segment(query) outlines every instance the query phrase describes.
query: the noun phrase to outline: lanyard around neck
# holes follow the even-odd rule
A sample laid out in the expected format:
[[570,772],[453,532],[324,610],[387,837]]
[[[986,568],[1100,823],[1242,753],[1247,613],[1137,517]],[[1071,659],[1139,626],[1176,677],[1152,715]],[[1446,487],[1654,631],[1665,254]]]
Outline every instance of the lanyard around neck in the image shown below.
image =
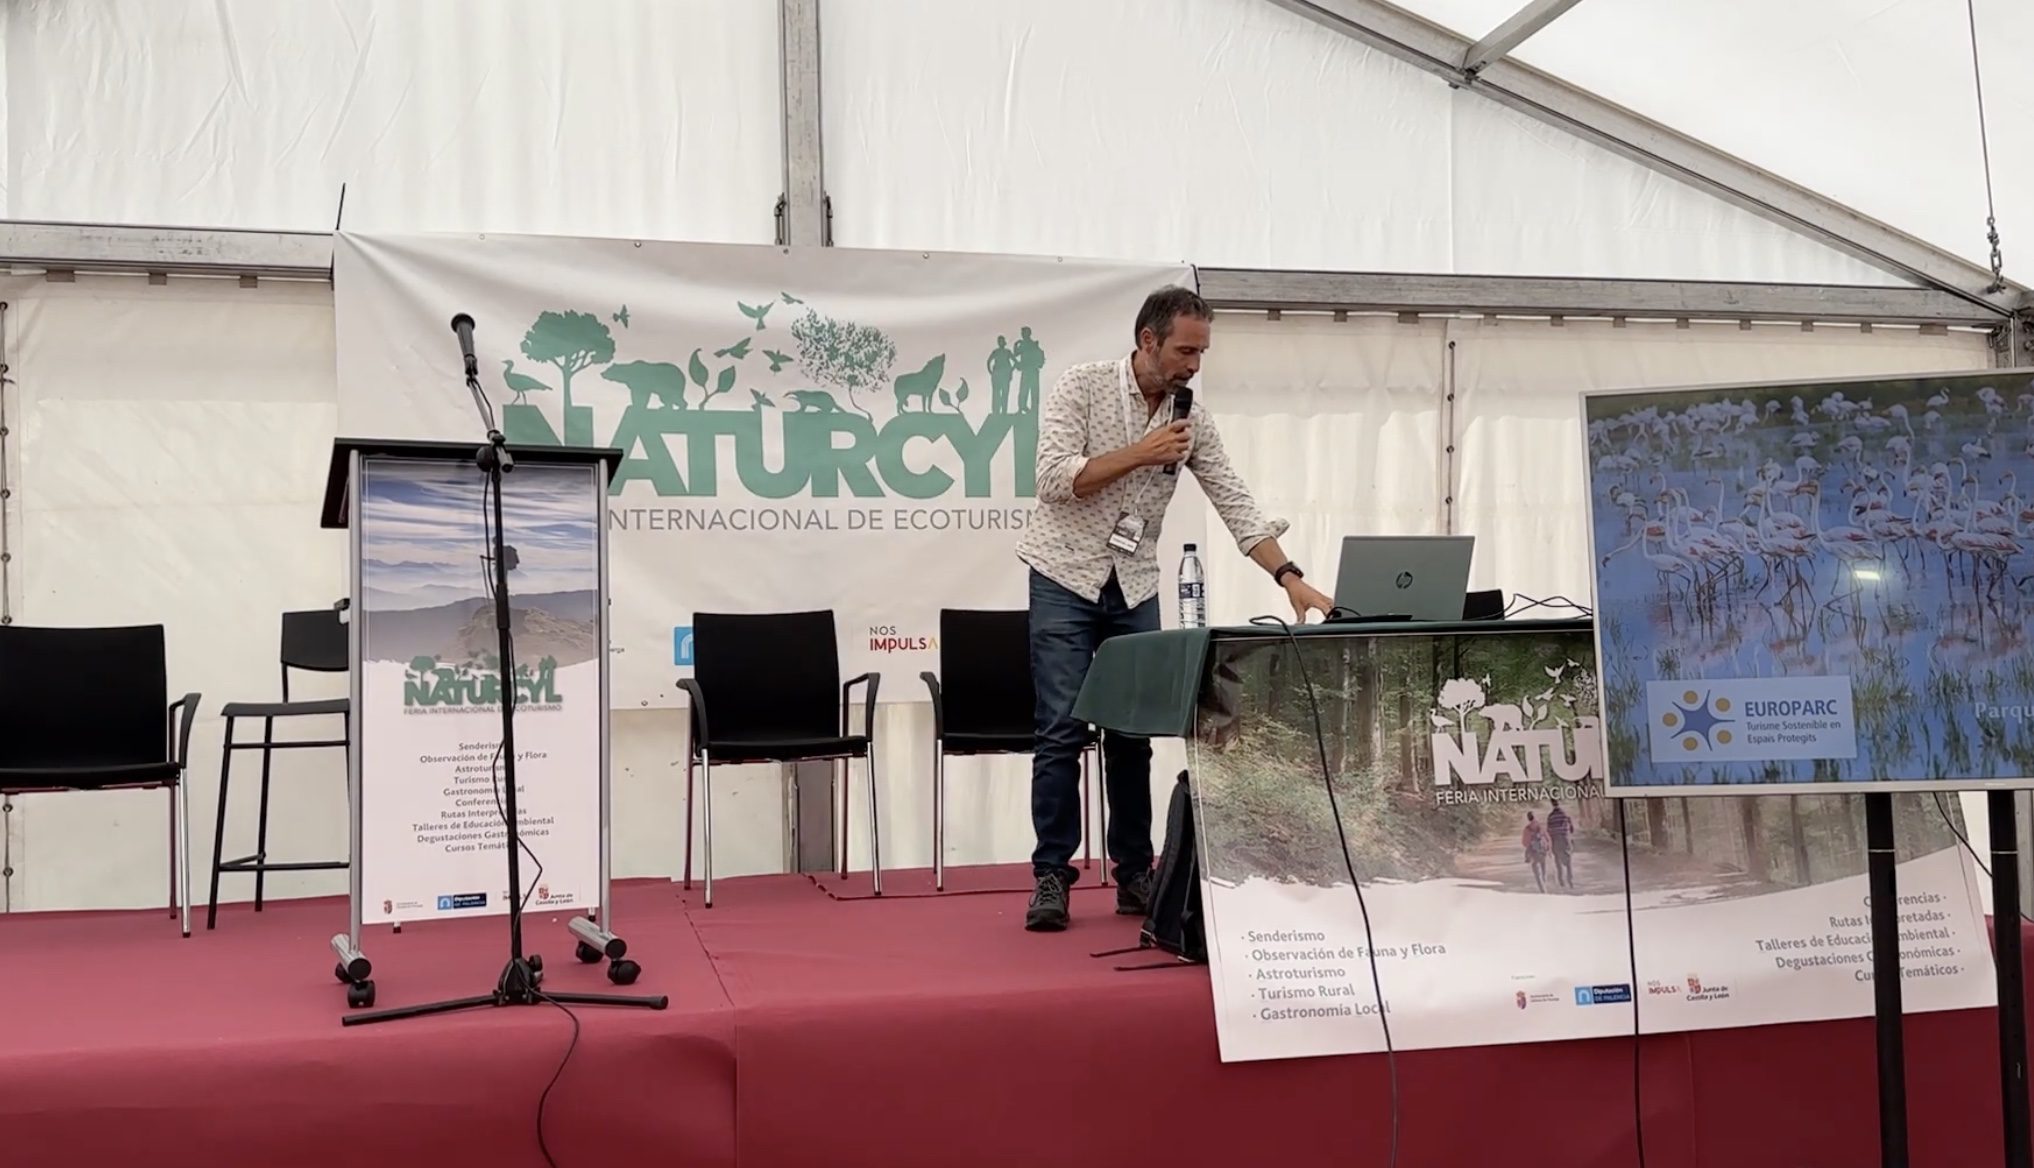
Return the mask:
[[[1157,416],[1156,412],[1147,406],[1141,393],[1136,387],[1131,371],[1132,358],[1126,356],[1119,364],[1119,398],[1124,405],[1128,437],[1133,444],[1150,431],[1152,419]],[[1169,392],[1160,404],[1159,409],[1163,409],[1172,396]]]

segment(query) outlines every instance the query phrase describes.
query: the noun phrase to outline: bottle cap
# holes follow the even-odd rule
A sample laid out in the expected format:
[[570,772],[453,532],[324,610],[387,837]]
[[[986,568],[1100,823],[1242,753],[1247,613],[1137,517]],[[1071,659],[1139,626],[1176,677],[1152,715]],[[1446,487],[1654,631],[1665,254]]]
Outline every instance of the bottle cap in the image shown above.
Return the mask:
[[1197,545],[1194,543],[1186,543],[1184,546],[1184,551],[1189,553],[1196,551]]

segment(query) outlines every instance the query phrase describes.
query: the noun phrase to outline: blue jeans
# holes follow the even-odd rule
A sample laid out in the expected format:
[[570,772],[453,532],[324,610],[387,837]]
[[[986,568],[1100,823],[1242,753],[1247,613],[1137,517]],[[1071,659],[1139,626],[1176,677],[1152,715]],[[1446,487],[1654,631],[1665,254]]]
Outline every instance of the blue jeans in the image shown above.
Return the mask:
[[[1036,696],[1032,807],[1037,844],[1032,858],[1035,876],[1056,870],[1075,878],[1071,861],[1081,842],[1084,827],[1079,770],[1089,727],[1072,713],[1094,654],[1102,641],[1114,635],[1158,630],[1160,620],[1157,596],[1130,608],[1113,574],[1104,586],[1098,602],[1090,602],[1033,570],[1029,578],[1030,658]],[[1105,789],[1110,818],[1106,848],[1119,876],[1149,869],[1153,861],[1149,739],[1110,731],[1102,737]]]

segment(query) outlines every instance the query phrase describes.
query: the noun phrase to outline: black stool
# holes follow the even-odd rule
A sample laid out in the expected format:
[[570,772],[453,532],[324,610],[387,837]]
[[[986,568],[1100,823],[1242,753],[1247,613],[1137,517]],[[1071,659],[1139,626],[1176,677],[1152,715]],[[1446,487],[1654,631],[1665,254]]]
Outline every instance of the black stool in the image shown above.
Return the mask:
[[[349,869],[351,860],[270,863],[267,858],[267,836],[273,751],[288,749],[347,748],[350,728],[350,700],[345,698],[294,702],[289,699],[290,669],[327,673],[346,673],[349,669],[348,635],[337,609],[327,609],[283,613],[280,652],[282,702],[238,702],[225,704],[221,712],[225,722],[207,929],[215,928],[220,876],[226,872],[252,872],[255,876],[255,911],[263,910],[266,872]],[[231,763],[235,750],[259,750],[262,754],[256,853],[231,860],[223,857]],[[338,715],[347,721],[341,739],[275,742],[272,736],[277,717]],[[265,727],[261,741],[236,742],[233,729],[240,718],[262,718]]]

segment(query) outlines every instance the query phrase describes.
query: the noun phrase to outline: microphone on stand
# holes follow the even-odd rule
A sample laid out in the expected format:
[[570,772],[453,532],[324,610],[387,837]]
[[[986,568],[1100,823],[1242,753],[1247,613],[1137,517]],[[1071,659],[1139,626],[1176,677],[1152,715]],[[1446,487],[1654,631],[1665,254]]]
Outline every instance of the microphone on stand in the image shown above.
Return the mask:
[[[1192,405],[1193,391],[1190,386],[1183,386],[1174,391],[1174,404],[1172,422],[1186,421],[1189,417]],[[1175,462],[1166,464],[1162,472],[1167,475],[1177,475],[1179,463]]]
[[473,318],[463,312],[452,317],[451,328],[458,337],[463,361],[465,376],[470,379],[477,377],[477,360],[475,355],[473,338],[474,324]]
[[490,461],[498,462],[503,473],[511,472],[514,468],[513,458],[507,450],[504,437],[498,429],[492,407],[479,383],[473,336],[475,324],[473,318],[462,312],[451,318],[450,326],[458,339],[463,363],[465,382],[486,429],[489,445],[480,452],[480,464],[485,468]]

